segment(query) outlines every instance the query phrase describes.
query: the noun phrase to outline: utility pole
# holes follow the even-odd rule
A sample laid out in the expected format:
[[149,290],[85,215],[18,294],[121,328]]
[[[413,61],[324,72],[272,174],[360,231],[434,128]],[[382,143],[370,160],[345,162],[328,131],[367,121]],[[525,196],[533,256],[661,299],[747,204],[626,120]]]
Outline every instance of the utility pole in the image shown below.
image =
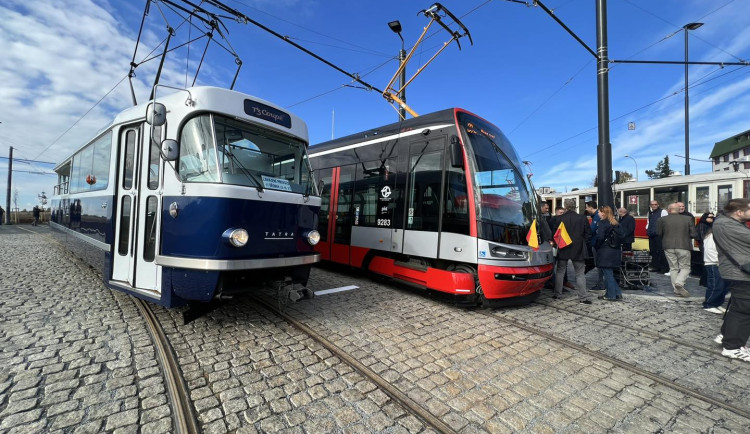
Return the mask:
[[11,193],[12,167],[13,157],[13,148],[11,145],[9,153],[8,176],[7,186],[6,203],[5,224],[10,224],[10,213],[11,207],[10,208],[11,199],[10,201]]
[[598,128],[599,142],[597,146],[597,175],[599,180],[597,193],[598,205],[608,205],[614,208],[614,198],[612,190],[612,161],[609,122],[609,103],[608,70],[609,66],[607,40],[607,19],[606,0],[597,0],[596,9],[597,23],[596,27],[597,43],[597,79],[598,101]]

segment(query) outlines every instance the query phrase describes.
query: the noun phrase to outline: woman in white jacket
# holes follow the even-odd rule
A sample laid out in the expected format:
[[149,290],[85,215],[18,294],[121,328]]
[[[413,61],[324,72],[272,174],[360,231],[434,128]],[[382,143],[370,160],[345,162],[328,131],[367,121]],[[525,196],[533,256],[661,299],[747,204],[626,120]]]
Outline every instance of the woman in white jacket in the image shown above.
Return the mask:
[[723,314],[726,310],[723,306],[725,302],[725,298],[729,287],[728,282],[723,279],[719,273],[717,248],[713,239],[712,226],[714,218],[712,214],[706,215],[707,230],[705,230],[703,241],[703,256],[706,275],[706,291],[703,309],[709,312]]

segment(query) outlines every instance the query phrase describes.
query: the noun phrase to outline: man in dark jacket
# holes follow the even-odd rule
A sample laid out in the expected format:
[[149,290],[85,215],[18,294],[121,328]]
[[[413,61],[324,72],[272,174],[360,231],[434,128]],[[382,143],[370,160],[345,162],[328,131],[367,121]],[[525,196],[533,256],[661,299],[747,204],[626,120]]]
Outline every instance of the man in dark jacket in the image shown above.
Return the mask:
[[635,220],[629,213],[627,209],[623,207],[618,209],[619,221],[621,227],[623,231],[622,250],[625,251],[631,251],[634,240]]
[[720,276],[729,281],[732,297],[722,325],[722,342],[723,348],[722,355],[750,363],[750,350],[745,346],[750,336],[750,273],[743,271],[743,265],[750,269],[750,230],[746,224],[750,219],[750,201],[746,199],[732,199],[725,205],[723,214],[718,216],[713,225],[713,234],[718,253]]
[[657,227],[657,221],[661,218],[667,215],[667,211],[660,208],[658,201],[654,200],[649,202],[650,209],[646,226],[646,231],[649,238],[649,249],[651,257],[651,264],[650,271],[654,271],[664,273],[668,271],[668,266],[662,246],[661,237],[658,236],[656,231]]
[[675,294],[684,297],[688,297],[689,293],[684,288],[685,283],[690,273],[691,257],[691,253],[693,245],[692,240],[696,238],[694,221],[691,217],[679,214],[679,205],[675,203],[668,206],[668,215],[659,219],[657,223],[657,235],[661,238],[663,247],[670,269],[670,276]]
[[572,243],[558,249],[556,264],[555,286],[553,298],[558,299],[562,297],[563,280],[568,261],[572,261],[576,277],[576,293],[580,303],[587,304],[592,303],[586,288],[585,265],[586,246],[591,238],[591,228],[586,217],[576,213],[576,199],[566,199],[564,203],[565,213],[556,217],[553,233],[563,224]]

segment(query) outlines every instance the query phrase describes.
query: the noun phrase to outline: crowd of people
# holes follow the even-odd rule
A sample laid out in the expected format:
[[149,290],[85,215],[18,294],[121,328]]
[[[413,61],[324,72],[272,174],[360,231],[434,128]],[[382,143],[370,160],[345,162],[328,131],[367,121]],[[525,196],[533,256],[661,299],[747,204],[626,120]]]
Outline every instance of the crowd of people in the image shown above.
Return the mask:
[[[651,258],[649,270],[669,275],[675,296],[689,297],[685,286],[691,267],[694,239],[698,244],[703,265],[700,284],[706,287],[703,309],[709,312],[724,315],[721,332],[714,340],[722,345],[722,355],[750,363],[750,351],[746,346],[750,333],[750,228],[747,224],[750,219],[750,201],[746,199],[733,199],[728,201],[723,210],[718,216],[710,212],[703,213],[696,225],[694,216],[685,209],[684,202],[675,202],[663,210],[657,200],[650,201],[646,228]],[[610,206],[598,206],[595,201],[586,202],[586,212],[591,218],[576,212],[577,204],[575,199],[565,199],[562,207],[555,210],[555,215],[551,215],[548,204],[542,203],[543,236],[555,249],[556,260],[554,270],[553,299],[561,299],[565,287],[574,290],[580,304],[592,304],[591,291],[605,291],[600,300],[615,302],[622,300],[622,292],[613,273],[622,266],[622,251],[631,251],[634,240],[635,221],[626,208],[621,208],[615,213]],[[586,289],[586,258],[593,258],[596,282],[590,291]],[[566,272],[570,260],[575,273],[575,285],[567,281]],[[726,298],[729,292],[731,297],[725,308]]]

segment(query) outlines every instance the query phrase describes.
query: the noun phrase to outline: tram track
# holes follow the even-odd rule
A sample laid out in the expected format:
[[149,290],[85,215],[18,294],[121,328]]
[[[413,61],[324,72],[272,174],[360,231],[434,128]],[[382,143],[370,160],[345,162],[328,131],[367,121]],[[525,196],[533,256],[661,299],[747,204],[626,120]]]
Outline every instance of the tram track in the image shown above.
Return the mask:
[[409,397],[392,384],[361,362],[356,359],[310,327],[278,309],[275,304],[256,296],[251,296],[252,299],[267,309],[310,337],[362,375],[374,383],[386,394],[392,399],[410,412],[427,426],[438,432],[448,434],[454,434],[457,432],[439,418],[435,416],[427,409]]
[[[194,412],[187,386],[184,381],[177,358],[156,316],[147,302],[131,295],[131,298],[141,314],[147,329],[151,335],[158,361],[164,374],[168,399],[171,404],[174,422],[175,432],[182,434],[196,434],[201,432],[197,419]],[[59,246],[63,247],[61,243],[53,237],[46,234],[24,228],[17,227],[26,232],[43,237]],[[87,265],[85,271],[96,271]],[[81,260],[73,256],[79,264]],[[79,265],[79,270],[84,271]]]
[[[689,396],[744,417],[750,419],[750,410],[743,409],[713,397],[677,383],[673,380],[638,367],[630,363],[626,362],[566,339],[544,331],[520,321],[499,316],[489,311],[477,310],[475,313],[517,328],[588,355],[595,358],[606,362],[637,375],[645,377],[661,385]],[[587,316],[597,320],[601,319],[591,316]],[[661,335],[655,334],[661,339]],[[578,312],[568,311],[572,313]]]
[[158,320],[146,301],[130,296],[141,313],[154,344],[156,353],[163,372],[168,397],[172,407],[176,432],[182,434],[196,434],[201,432],[197,419],[195,415],[187,386],[184,381],[177,358]]
[[613,321],[596,316],[583,313],[582,312],[551,304],[536,301],[535,303],[546,307],[576,315],[623,329],[633,331],[642,335],[648,336],[672,342],[681,346],[686,347],[709,354],[712,356],[717,356],[717,352],[715,348],[714,349],[708,348],[686,340],[642,329],[638,329]]

